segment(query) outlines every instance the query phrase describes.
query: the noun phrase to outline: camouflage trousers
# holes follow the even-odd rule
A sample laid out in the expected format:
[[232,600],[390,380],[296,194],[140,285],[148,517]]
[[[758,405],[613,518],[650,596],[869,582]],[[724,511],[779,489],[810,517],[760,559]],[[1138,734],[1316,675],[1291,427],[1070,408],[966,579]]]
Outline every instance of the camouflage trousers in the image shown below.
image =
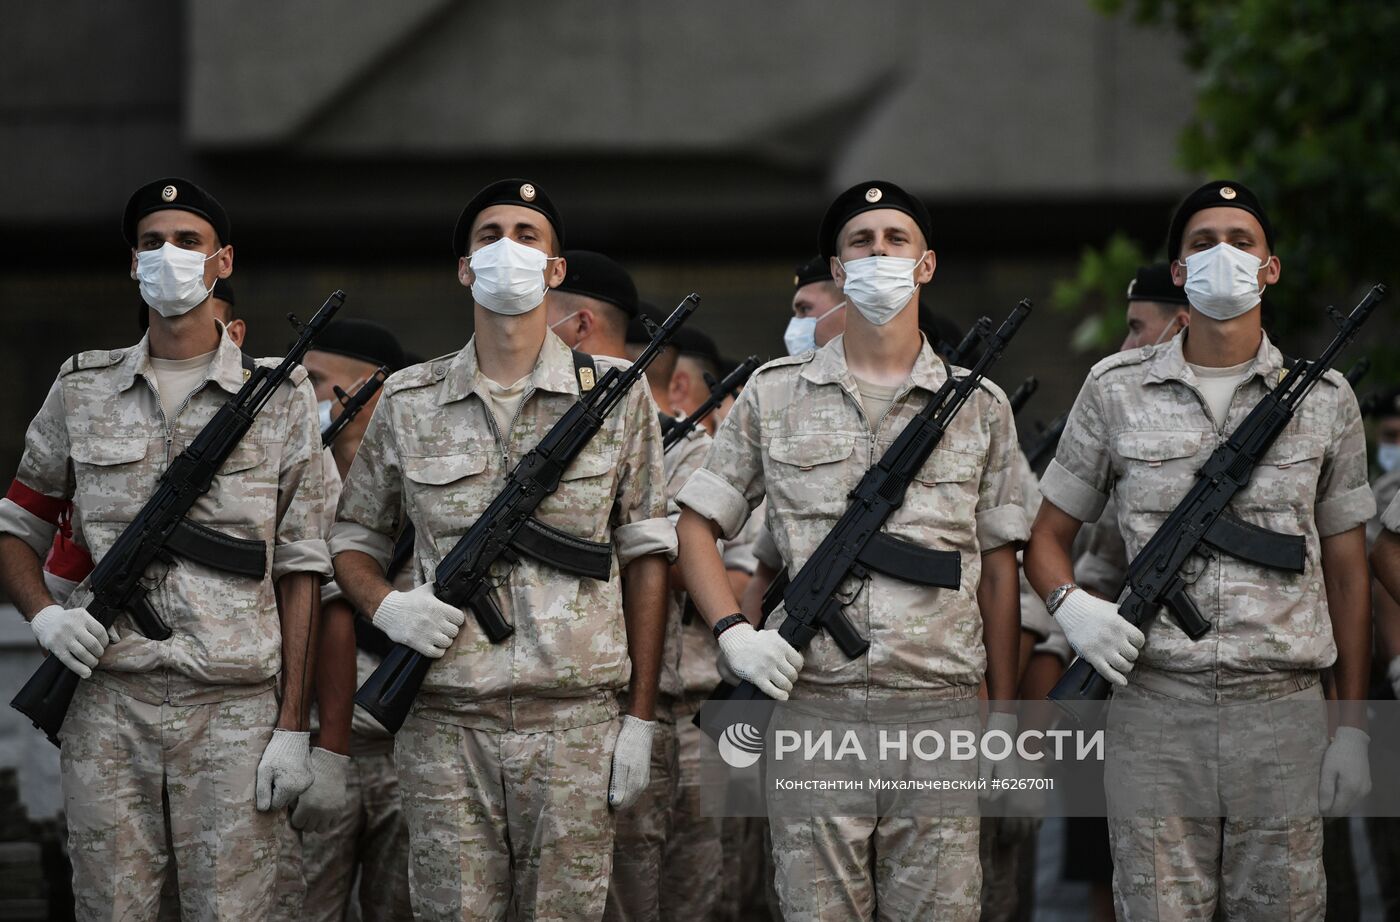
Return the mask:
[[[1121,922],[1152,920],[1212,920],[1218,913],[1231,920],[1323,920],[1326,908],[1322,818],[1303,815],[1302,801],[1315,810],[1319,768],[1327,740],[1325,723],[1309,728],[1305,717],[1323,697],[1315,677],[1281,677],[1267,696],[1268,705],[1249,709],[1246,721],[1219,725],[1185,704],[1198,702],[1197,691],[1162,673],[1138,670],[1128,686],[1114,691],[1105,764],[1115,909]],[[1300,807],[1280,810],[1280,816],[1260,815],[1257,808],[1236,816],[1190,815],[1172,804],[1198,805],[1202,794],[1216,797],[1224,813],[1232,802],[1257,806],[1262,796]],[[1153,715],[1148,726],[1127,726],[1120,713]],[[1182,712],[1179,719],[1166,717],[1174,706]]]
[[348,800],[344,811],[325,830],[303,833],[303,859],[306,881],[305,919],[332,922],[356,917],[352,910],[357,909],[359,919],[389,922],[412,919],[408,886],[408,829],[404,821],[392,740],[368,740],[355,735],[351,743],[351,762],[347,777]]
[[612,867],[604,918],[610,922],[655,921],[661,918],[661,867],[672,829],[673,811],[677,799],[678,781],[676,726],[674,722],[658,719],[652,745],[649,783],[637,803],[617,814]]
[[980,911],[979,817],[886,816],[882,818],[771,816],[770,825],[778,895],[784,922],[929,919],[976,922]]
[[583,922],[602,918],[612,862],[614,820],[606,801],[612,754],[620,727],[619,720],[570,729],[535,732],[476,730],[431,720],[414,713],[397,736],[396,753],[404,813],[410,834],[409,884],[414,918],[429,920],[551,920]]
[[707,810],[702,794],[701,763],[704,747],[715,746],[686,714],[676,720],[676,733],[678,777],[671,815],[671,829],[663,856],[661,874],[660,918],[664,920],[687,918],[708,922],[714,917],[721,889],[721,868],[725,858],[721,843],[722,819],[715,804]]
[[721,922],[764,922],[781,918],[774,883],[775,871],[767,817],[728,816],[722,818],[721,842],[723,875],[718,887],[718,904],[715,917]]
[[981,819],[980,858],[982,873],[981,906],[981,922],[1030,922],[1034,905],[1034,882],[1037,836],[1041,822],[1036,817],[985,817]]
[[287,823],[285,812],[261,813],[255,809],[256,769],[279,713],[272,685],[241,688],[199,686],[182,678],[178,704],[161,704],[165,680],[149,677],[113,679],[100,674],[80,683],[62,729],[61,770],[77,919],[156,918],[167,874],[178,872],[180,914],[184,920],[265,919],[272,915],[280,828]]

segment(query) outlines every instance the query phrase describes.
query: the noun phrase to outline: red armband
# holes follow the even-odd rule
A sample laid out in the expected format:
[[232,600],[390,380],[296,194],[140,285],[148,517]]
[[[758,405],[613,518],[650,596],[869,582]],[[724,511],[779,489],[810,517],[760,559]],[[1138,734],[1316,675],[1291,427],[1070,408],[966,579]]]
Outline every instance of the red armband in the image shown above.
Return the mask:
[[57,526],[63,513],[70,504],[68,500],[61,497],[51,497],[38,492],[15,479],[4,497],[47,523]]

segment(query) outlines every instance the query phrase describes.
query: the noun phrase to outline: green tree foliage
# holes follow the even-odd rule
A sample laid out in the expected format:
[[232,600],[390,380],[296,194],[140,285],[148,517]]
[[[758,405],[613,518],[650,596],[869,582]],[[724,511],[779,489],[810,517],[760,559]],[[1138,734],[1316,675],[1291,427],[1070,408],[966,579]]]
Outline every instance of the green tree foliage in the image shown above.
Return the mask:
[[1185,60],[1197,75],[1195,113],[1179,141],[1179,161],[1186,170],[1204,177],[1234,178],[1255,190],[1268,209],[1285,275],[1268,297],[1272,327],[1283,337],[1317,330],[1322,306],[1331,301],[1346,302],[1375,280],[1400,283],[1400,99],[1400,4],[1392,0],[1089,0],[1105,14],[1130,14],[1139,22],[1169,26],[1183,37]]
[[1052,292],[1052,306],[1057,312],[1082,313],[1086,308],[1090,311],[1079,323],[1072,334],[1071,345],[1076,351],[1101,353],[1117,346],[1126,334],[1125,297],[1128,280],[1132,279],[1138,267],[1148,261],[1140,246],[1124,233],[1117,233],[1101,248],[1086,248],[1082,254],[1076,277],[1057,282]]

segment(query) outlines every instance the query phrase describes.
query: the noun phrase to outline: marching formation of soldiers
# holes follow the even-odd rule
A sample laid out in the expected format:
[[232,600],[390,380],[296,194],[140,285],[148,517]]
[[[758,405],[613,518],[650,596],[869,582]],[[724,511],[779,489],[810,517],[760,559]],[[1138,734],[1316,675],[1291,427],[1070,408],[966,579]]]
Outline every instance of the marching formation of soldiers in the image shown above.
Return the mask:
[[[854,657],[825,630],[795,644],[782,602],[765,615],[764,598],[800,572],[847,510],[853,489],[971,361],[954,326],[919,305],[937,270],[933,217],[919,199],[889,181],[866,181],[837,196],[818,226],[818,255],[797,269],[784,357],[760,366],[731,394],[716,383],[733,368],[707,336],[644,303],[627,271],[602,253],[566,248],[564,216],[543,187],[519,178],[491,183],[465,205],[450,238],[474,335],[453,352],[424,361],[407,355],[387,328],[361,319],[332,319],[222,454],[212,480],[184,492],[190,511],[141,578],[141,611],[106,618],[105,586],[132,526],[231,399],[282,361],[247,358],[233,294],[231,221],[215,197],[189,181],[167,177],[136,190],[121,219],[146,334],[131,348],[80,352],[65,361],[27,433],[21,465],[0,506],[0,582],[45,651],[80,679],[56,734],[79,919],[1018,919],[1030,914],[1036,823],[958,815],[722,817],[706,808],[700,767],[713,744],[692,719],[721,680],[776,701],[927,705],[989,729],[1017,732],[1016,701],[1043,699],[1075,657],[1112,685],[1115,702],[1365,701],[1372,676],[1372,568],[1387,694],[1400,682],[1400,498],[1377,517],[1360,406],[1346,378],[1328,370],[1259,460],[1229,509],[1245,525],[1290,535],[1302,558],[1287,572],[1226,553],[1196,554],[1184,568],[1185,592],[1212,629],[1198,642],[1165,617],[1144,632],[1118,612],[1131,564],[1190,490],[1204,462],[1292,367],[1262,328],[1260,300],[1282,271],[1264,204],[1237,182],[1210,182],[1184,198],[1168,230],[1167,262],[1142,268],[1127,291],[1128,338],[1089,372],[1047,465],[1027,460],[1006,392],[985,377],[956,410],[881,527],[896,546],[939,557],[956,576],[944,584],[867,567],[843,589],[840,611],[867,645]],[[1269,727],[1289,752],[1251,755],[1244,773],[1203,778],[1162,754],[1109,746],[1106,776],[1170,775],[1184,785],[1215,785],[1222,802],[1286,769],[1317,785],[1318,816],[1070,819],[1071,855],[1120,919],[1322,919],[1328,898],[1322,814],[1346,814],[1371,787],[1364,715],[1344,709],[1338,725]],[[1400,476],[1400,396],[1381,399],[1379,466]],[[637,361],[646,375],[602,410],[579,413]],[[449,592],[445,562],[483,568],[466,597]],[[403,704],[396,718],[356,697],[372,685]],[[1394,822],[1375,822],[1372,847],[1398,849]],[[985,782],[1008,768],[974,760],[960,770]],[[1383,895],[1400,903],[1393,874],[1381,874]]]

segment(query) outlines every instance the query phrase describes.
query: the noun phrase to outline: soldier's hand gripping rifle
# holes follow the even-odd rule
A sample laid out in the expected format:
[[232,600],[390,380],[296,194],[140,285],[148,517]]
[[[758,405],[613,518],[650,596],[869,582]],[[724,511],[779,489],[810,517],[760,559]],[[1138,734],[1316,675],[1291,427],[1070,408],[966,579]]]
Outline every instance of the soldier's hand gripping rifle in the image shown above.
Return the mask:
[[[93,599],[84,607],[106,629],[125,611],[143,635],[161,641],[172,633],[151,605],[141,581],[149,567],[159,561],[170,564],[179,556],[238,575],[262,578],[266,573],[266,549],[263,542],[228,536],[186,518],[191,508],[209,489],[217,473],[254,422],[256,416],[291,373],[344,301],[344,293],[336,290],[306,325],[288,315],[301,334],[277,367],[251,366],[242,388],[228,400],[162,474],[153,495],[97,563],[88,580]],[[55,743],[80,677],[49,656],[10,703]]]
[[[914,584],[954,589],[961,585],[961,558],[957,552],[931,550],[887,534],[881,528],[902,504],[908,488],[943,437],[955,415],[976,390],[1030,312],[1030,301],[1021,301],[994,333],[988,319],[982,318],[968,337],[983,337],[985,347],[979,359],[965,375],[949,377],[932,398],[906,426],[876,464],[868,470],[850,494],[851,503],[803,566],[781,589],[786,618],[778,629],[779,635],[800,652],[824,629],[847,656],[853,658],[864,655],[869,645],[845,616],[840,588],[849,578],[865,579],[872,570]],[[770,700],[753,683],[745,681],[737,686],[721,683],[710,697],[710,703]],[[716,741],[729,725],[723,706],[706,706],[696,718],[696,724]],[[755,714],[742,717],[748,724],[764,719]]]
[[759,358],[755,355],[751,355],[719,381],[713,382],[707,399],[692,413],[680,420],[667,418],[663,423],[663,442],[664,450],[668,450],[685,439],[696,427],[702,421],[718,408],[728,396],[735,395],[759,365]]
[[[471,610],[484,634],[493,644],[505,641],[514,631],[491,597],[491,567],[498,561],[523,553],[585,577],[607,579],[613,555],[610,546],[576,538],[532,520],[532,515],[541,502],[558,488],[562,474],[600,428],[607,417],[699,304],[699,296],[693,293],[686,297],[654,334],[646,349],[625,369],[611,368],[566,412],[508,474],[505,485],[435,569],[434,592],[437,598],[454,606]],[[433,661],[403,644],[395,644],[355,696],[355,701],[392,734],[401,727]],[[586,558],[581,566],[566,565],[570,552]]]
[[[1249,484],[1255,466],[1291,421],[1296,409],[1387,293],[1385,286],[1377,283],[1345,319],[1331,307],[1327,310],[1339,327],[1336,335],[1316,361],[1298,361],[1201,467],[1192,488],[1128,566],[1128,594],[1119,606],[1119,613],[1143,632],[1164,604],[1183,631],[1194,641],[1211,629],[1187,593],[1187,585],[1179,571],[1189,557],[1206,547],[1256,565],[1294,572],[1304,571],[1306,548],[1303,536],[1277,533],[1247,523],[1232,515],[1227,508],[1234,496]],[[1083,659],[1077,657],[1048,695],[1056,701],[1104,700],[1108,697],[1111,684]]]
[[323,447],[329,446],[343,430],[362,410],[378,391],[390,373],[387,366],[380,365],[373,374],[358,387],[352,395],[347,395],[338,385],[334,387],[335,394],[342,406],[341,412],[321,433]]

